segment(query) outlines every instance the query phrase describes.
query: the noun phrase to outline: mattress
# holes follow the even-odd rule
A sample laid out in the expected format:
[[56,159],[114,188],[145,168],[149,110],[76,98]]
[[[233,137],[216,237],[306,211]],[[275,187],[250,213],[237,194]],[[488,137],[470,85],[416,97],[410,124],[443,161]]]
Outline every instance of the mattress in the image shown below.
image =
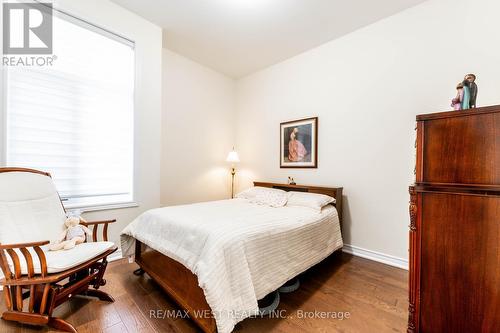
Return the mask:
[[258,313],[258,305],[257,301],[278,288],[287,281],[321,261],[343,245],[337,211],[333,206],[328,205],[320,212],[304,207],[292,207],[288,206],[277,208],[252,203],[244,198],[201,203],[152,209],[142,214],[124,229],[121,235],[122,250],[125,256],[133,256],[135,249],[135,239],[179,262],[195,274],[216,320],[218,332],[222,333],[231,332],[237,322]]

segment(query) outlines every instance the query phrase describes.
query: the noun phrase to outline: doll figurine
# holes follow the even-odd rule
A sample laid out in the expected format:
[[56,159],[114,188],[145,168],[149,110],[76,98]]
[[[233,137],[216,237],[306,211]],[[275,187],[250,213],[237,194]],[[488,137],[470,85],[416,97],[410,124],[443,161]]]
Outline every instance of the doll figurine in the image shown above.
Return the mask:
[[468,81],[464,80],[462,83],[463,87],[463,90],[461,104],[461,110],[466,110],[470,108],[470,89]]
[[469,94],[469,101],[465,108],[463,104],[463,109],[477,108],[476,107],[476,101],[478,89],[476,82],[475,84],[476,76],[473,74],[467,74],[464,78],[463,84]]
[[452,99],[451,105],[455,111],[456,109],[457,111],[462,109],[462,104],[464,93],[464,87],[462,82],[456,86],[457,93],[456,97]]

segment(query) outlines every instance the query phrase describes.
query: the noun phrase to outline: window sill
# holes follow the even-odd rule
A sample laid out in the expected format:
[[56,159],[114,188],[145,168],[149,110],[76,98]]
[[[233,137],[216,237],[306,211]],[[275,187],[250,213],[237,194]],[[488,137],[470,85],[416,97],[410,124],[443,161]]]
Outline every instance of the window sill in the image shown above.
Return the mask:
[[107,204],[96,204],[92,205],[86,204],[63,204],[65,209],[68,210],[74,210],[79,209],[83,212],[81,213],[87,212],[100,211],[118,209],[128,208],[139,207],[139,203],[132,201],[130,202],[117,203]]

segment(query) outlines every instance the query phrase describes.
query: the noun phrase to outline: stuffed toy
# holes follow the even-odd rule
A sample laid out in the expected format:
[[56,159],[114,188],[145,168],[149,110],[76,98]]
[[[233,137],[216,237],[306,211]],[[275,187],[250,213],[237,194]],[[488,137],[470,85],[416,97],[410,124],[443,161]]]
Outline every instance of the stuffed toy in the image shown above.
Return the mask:
[[86,238],[86,234],[90,235],[91,231],[86,227],[80,223],[81,221],[85,222],[85,220],[78,216],[68,216],[65,222],[65,229],[58,240],[48,248],[52,251],[57,251],[62,249],[67,250],[74,248],[78,244],[85,242]]

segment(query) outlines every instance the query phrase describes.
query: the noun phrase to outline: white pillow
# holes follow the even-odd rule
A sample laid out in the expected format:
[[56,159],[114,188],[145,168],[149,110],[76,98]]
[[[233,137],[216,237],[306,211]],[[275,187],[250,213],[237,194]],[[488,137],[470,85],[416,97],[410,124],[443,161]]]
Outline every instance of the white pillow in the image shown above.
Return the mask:
[[249,202],[257,204],[266,205],[277,208],[278,207],[282,207],[286,205],[288,198],[288,194],[284,191],[263,191],[259,193],[253,198]]
[[265,193],[281,193],[286,194],[286,192],[282,190],[278,189],[264,187],[260,187],[256,186],[257,187],[252,187],[239,193],[235,196],[236,198],[249,199],[254,199],[257,195]]
[[319,211],[325,206],[331,203],[335,203],[336,201],[334,198],[326,195],[314,193],[304,192],[298,192],[292,191],[288,193],[287,206],[299,206],[308,207],[313,209]]

